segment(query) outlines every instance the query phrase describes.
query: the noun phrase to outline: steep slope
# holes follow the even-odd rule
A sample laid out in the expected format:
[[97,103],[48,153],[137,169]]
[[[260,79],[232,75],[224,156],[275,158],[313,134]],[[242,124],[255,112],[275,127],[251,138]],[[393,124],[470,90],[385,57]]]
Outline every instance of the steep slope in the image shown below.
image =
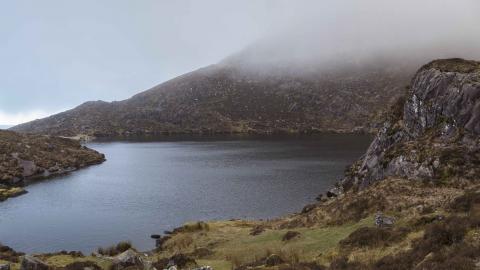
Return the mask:
[[82,146],[75,140],[46,136],[21,134],[9,131],[4,131],[0,130],[0,201],[12,196],[24,193],[20,187],[26,184],[30,181],[41,179],[70,172],[86,166],[103,162],[105,160],[104,155],[88,148]]
[[401,98],[390,112],[385,123],[367,151],[366,155],[353,166],[346,177],[342,182],[342,188],[348,189],[354,186],[362,188],[373,182],[392,176],[438,182],[444,182],[452,179],[477,180],[480,174],[480,63],[461,59],[447,59],[434,61],[422,67],[416,74],[411,83],[411,88],[406,98]]
[[333,68],[305,72],[292,70],[260,73],[226,62],[204,68],[176,78],[123,101],[110,103],[99,101],[82,104],[76,108],[53,116],[14,127],[13,131],[69,136],[81,134],[102,137],[181,133],[267,133],[278,132],[353,131],[370,130],[369,122],[376,112],[392,101],[394,97],[401,94],[411,75],[413,68],[390,61],[377,61],[358,64],[351,63]]

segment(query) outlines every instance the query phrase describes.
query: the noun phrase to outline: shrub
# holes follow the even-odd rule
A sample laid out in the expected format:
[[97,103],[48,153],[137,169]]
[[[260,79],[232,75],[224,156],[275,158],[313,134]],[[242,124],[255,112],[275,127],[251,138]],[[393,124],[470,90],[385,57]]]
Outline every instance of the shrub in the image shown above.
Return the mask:
[[126,251],[127,250],[133,247],[130,241],[121,241],[123,242],[119,242],[117,245],[113,245],[108,247],[101,247],[97,248],[97,253],[102,255],[109,256],[114,256]]
[[427,226],[423,239],[422,245],[423,245],[425,249],[428,249],[432,251],[436,250],[439,246],[444,245],[451,245],[462,241],[467,231],[467,224],[470,222],[465,218],[456,217],[452,218],[452,217],[447,219],[443,222],[434,223]]
[[475,204],[480,204],[480,193],[469,191],[462,195],[454,199],[454,200],[450,205],[450,209],[454,211],[461,212],[470,212]]
[[364,265],[358,262],[350,262],[347,257],[342,256],[333,260],[330,265],[330,270],[357,270],[370,269]]
[[254,227],[250,230],[250,235],[255,236],[260,234],[264,232],[265,231],[265,227],[260,225],[258,225]]
[[282,241],[288,241],[300,235],[300,233],[296,231],[287,231],[283,237],[282,236]]
[[[452,216],[440,221],[427,225],[423,238],[413,242],[413,247],[411,250],[394,255],[387,256],[381,259],[374,265],[374,269],[382,270],[405,269],[413,269],[415,265],[422,263],[421,269],[471,269],[473,258],[478,255],[480,251],[478,247],[473,247],[463,242],[468,227],[472,226],[472,220],[465,217]],[[429,254],[433,254],[431,256],[425,257]]]
[[433,254],[433,256],[427,260],[422,264],[422,268],[427,269],[445,270],[452,269],[467,270],[472,269],[476,269],[475,267],[476,259],[480,253],[480,249],[476,247],[463,243],[456,245],[449,249],[444,249],[439,252]]
[[188,223],[180,227],[173,230],[173,234],[183,232],[192,232],[201,231],[203,230],[208,231],[209,229],[209,225],[206,223],[202,221],[197,221],[199,222],[192,223]]
[[25,254],[21,252],[17,252],[8,246],[5,246],[0,243],[0,260],[10,261],[11,262],[15,262],[13,263],[19,262],[19,257]]
[[371,227],[361,227],[353,232],[346,238],[340,241],[340,247],[374,247],[386,245],[389,243],[394,242],[401,240],[408,234],[409,230],[404,228],[394,229],[381,228]]

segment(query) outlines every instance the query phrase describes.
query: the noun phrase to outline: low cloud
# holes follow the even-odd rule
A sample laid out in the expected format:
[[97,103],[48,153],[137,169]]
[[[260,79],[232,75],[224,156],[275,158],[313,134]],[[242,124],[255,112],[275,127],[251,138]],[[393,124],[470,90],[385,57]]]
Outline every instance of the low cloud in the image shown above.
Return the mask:
[[8,113],[0,110],[0,126],[11,126],[38,119],[46,117],[53,114],[55,113],[38,110],[36,111],[29,111],[18,113]]

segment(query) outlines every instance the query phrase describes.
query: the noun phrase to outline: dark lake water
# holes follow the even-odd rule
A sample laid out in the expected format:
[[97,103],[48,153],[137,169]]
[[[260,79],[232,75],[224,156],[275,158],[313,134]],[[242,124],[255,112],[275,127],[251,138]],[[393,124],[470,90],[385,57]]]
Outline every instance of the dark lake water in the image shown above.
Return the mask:
[[317,195],[327,190],[336,180],[340,179],[346,166],[363,154],[371,140],[370,136],[354,135],[323,135],[312,137],[252,138],[220,138],[138,142],[92,142],[88,146],[106,154],[108,162],[81,170],[65,176],[27,186],[28,194],[0,203],[0,242],[22,252],[43,252],[67,250],[93,251],[96,247],[108,245],[124,240],[131,240],[136,247],[142,250],[153,248],[154,242],[149,235],[174,228],[188,221],[239,218],[271,218],[298,211],[306,204],[315,200]]

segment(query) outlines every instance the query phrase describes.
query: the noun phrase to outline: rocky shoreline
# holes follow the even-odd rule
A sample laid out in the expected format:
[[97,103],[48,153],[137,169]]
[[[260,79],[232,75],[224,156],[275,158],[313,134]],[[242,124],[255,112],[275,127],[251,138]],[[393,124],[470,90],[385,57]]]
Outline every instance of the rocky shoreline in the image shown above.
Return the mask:
[[105,155],[81,145],[78,141],[69,139],[49,136],[22,134],[10,131],[0,130],[0,201],[27,193],[22,187],[32,182],[54,177],[61,175],[92,165],[101,163],[105,161]]

